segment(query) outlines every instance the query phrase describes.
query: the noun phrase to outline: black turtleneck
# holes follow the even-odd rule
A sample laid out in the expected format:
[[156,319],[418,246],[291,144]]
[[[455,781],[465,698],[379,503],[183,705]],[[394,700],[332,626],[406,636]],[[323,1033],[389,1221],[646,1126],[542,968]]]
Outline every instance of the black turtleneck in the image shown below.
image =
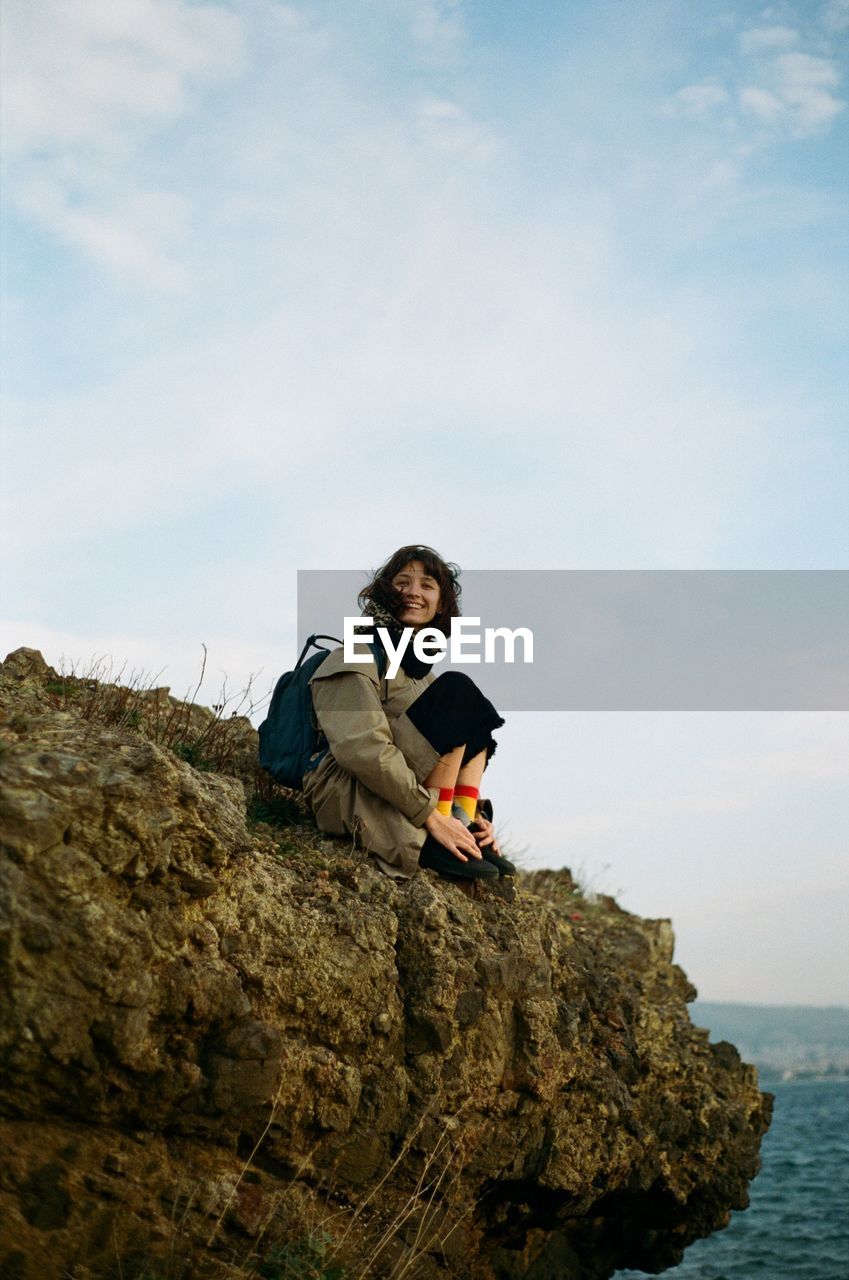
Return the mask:
[[[436,659],[424,661],[417,657],[413,648],[413,637],[410,641],[401,658],[401,666],[407,676],[413,679],[420,679],[429,673]],[[391,638],[393,646],[397,647],[402,634],[402,627],[396,626],[387,629]]]

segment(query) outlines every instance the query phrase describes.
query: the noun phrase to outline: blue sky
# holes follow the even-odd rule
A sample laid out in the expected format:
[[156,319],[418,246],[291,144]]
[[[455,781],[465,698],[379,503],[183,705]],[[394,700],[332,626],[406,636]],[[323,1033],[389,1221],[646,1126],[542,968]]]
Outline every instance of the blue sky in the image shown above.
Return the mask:
[[[765,5],[665,1],[517,5],[485,0],[369,0],[363,3],[8,0],[4,44],[4,281],[2,641],[40,646],[54,663],[110,653],[186,689],[207,642],[212,681],[225,669],[232,687],[260,668],[267,682],[292,660],[296,569],[372,567],[401,542],[427,541],[467,568],[846,568],[847,558],[847,164],[849,4],[843,0]],[[606,876],[636,911],[674,916],[682,961],[706,998],[845,1001],[845,929],[834,907],[846,890],[846,718],[827,716],[640,716],[513,719],[493,767],[493,797],[530,862],[582,865],[589,880]]]

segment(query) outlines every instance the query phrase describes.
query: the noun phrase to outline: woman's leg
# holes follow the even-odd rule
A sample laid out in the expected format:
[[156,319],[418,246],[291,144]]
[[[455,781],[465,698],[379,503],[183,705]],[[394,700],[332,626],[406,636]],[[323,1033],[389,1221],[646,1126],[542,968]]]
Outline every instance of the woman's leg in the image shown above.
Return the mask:
[[[491,731],[504,723],[496,710],[466,675],[454,672],[445,674],[431,684],[407,710],[406,716],[440,753],[440,759],[425,780],[425,785],[440,789],[438,810],[445,818],[454,817],[467,828],[474,816],[474,804],[469,818],[463,808],[455,808],[457,786],[477,799],[480,782],[489,757],[496,748]],[[498,872],[482,849],[473,860],[457,863],[429,831],[420,858],[420,865],[431,867],[444,875],[462,875],[477,879]]]
[[454,804],[455,815],[466,824],[473,823],[476,817],[480,791],[480,785],[487,762],[487,750],[480,751],[467,762],[462,764],[455,783]]
[[486,750],[481,750],[474,758],[467,763],[462,765],[455,779],[455,785],[464,786],[479,789],[480,785],[487,762],[487,754]]
[[442,756],[424,780],[424,786],[431,788],[438,788],[442,790],[453,789],[462,770],[462,759],[465,749],[465,744],[461,744]]
[[[476,879],[491,878],[494,870],[479,852],[472,857],[473,844],[464,853],[462,860],[458,860],[441,841],[440,832],[433,833],[430,827],[420,854],[420,865],[434,869],[441,875],[453,878]],[[425,780],[425,786],[439,789],[439,801],[437,808],[443,819],[451,823],[457,815],[452,813],[455,783],[462,769],[462,759],[466,749],[465,744],[461,744],[441,757]],[[459,828],[459,821],[453,825]]]
[[481,832],[481,842],[480,847],[483,858],[492,864],[501,876],[517,874],[517,867],[500,852],[491,822],[478,816],[478,804],[480,796],[480,785],[487,762],[487,751],[483,750],[460,768],[457,778],[452,813],[474,832]]

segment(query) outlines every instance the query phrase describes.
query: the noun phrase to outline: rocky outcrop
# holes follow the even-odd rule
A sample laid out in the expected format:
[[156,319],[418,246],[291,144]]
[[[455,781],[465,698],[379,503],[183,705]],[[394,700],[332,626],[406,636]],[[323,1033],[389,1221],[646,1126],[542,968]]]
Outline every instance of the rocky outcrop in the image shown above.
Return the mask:
[[686,1004],[696,994],[672,959],[671,925],[622,913],[611,900],[584,901],[566,871],[526,876],[515,891],[479,888],[473,898],[427,871],[402,884],[383,877],[362,853],[298,826],[247,825],[245,778],[198,770],[152,736],[147,712],[106,725],[90,695],[86,714],[36,652],[18,649],[0,669],[0,955],[2,1164],[0,1174],[0,1274],[24,1280],[243,1275],[593,1280],[625,1267],[657,1271],[678,1262],[687,1243],[726,1224],[731,1210],[745,1206],[770,1108],[751,1067],[689,1022]]

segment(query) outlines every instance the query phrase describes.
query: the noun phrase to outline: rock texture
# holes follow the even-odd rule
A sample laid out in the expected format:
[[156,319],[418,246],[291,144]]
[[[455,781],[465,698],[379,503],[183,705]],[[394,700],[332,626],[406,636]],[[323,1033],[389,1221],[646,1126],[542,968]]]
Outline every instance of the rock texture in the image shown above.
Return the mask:
[[474,898],[426,871],[401,885],[381,876],[363,856],[312,831],[246,825],[244,779],[196,769],[150,737],[146,713],[110,726],[68,693],[36,652],[18,649],[0,669],[0,1010],[0,1118],[0,1273],[11,1280],[250,1275],[595,1279],[625,1267],[659,1271],[678,1262],[687,1243],[726,1224],[731,1210],[744,1207],[770,1111],[753,1069],[689,1022],[686,1004],[696,994],[673,961],[670,923],[635,918],[608,901],[584,902],[565,871],[526,876],[515,891],[480,888]]

